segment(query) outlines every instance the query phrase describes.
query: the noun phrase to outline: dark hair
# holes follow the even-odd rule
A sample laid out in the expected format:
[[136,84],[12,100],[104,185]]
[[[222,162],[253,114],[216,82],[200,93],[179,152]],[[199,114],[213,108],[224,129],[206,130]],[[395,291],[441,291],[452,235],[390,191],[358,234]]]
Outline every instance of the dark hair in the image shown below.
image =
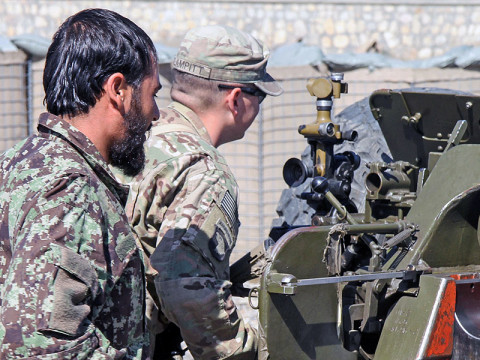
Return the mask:
[[88,113],[102,95],[104,83],[109,76],[117,72],[123,73],[129,85],[138,88],[145,76],[150,75],[152,66],[156,59],[156,51],[152,41],[146,33],[130,20],[112,11],[104,9],[86,9],[68,18],[60,27],[55,34],[47,53],[43,81],[47,111],[58,116],[66,115],[71,116]]

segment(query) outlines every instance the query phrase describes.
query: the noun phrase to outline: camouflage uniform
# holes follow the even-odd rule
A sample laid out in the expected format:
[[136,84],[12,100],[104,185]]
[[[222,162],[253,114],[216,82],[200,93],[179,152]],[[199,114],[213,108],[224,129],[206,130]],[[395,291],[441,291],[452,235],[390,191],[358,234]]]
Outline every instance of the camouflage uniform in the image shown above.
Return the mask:
[[[161,307],[168,319],[178,325],[192,355],[197,359],[255,359],[257,355],[257,339],[255,330],[242,320],[232,300],[229,261],[238,234],[237,184],[226,162],[214,145],[200,117],[192,109],[174,101],[168,108],[160,112],[160,119],[154,122],[150,139],[146,143],[146,166],[142,173],[131,182],[131,190],[127,207],[127,213],[134,230],[151,262],[147,271],[148,286],[151,299],[147,314],[151,320],[149,326],[153,334],[160,332],[162,323],[153,310],[160,306],[155,291],[160,299]],[[228,26],[207,26],[193,29],[187,33],[172,64],[173,68],[181,72],[212,81],[249,84],[240,88],[259,89],[259,102],[261,95],[280,95],[283,91],[276,81],[266,72],[269,50],[250,35]],[[221,125],[223,120],[219,115],[217,124]],[[220,83],[212,82],[212,87]],[[155,287],[151,286],[155,277]]]
[[134,231],[140,240],[153,265],[148,272],[152,279],[158,273],[155,282],[164,312],[168,318],[179,326],[185,341],[194,357],[200,359],[215,359],[241,355],[246,359],[254,359],[256,355],[256,335],[254,330],[242,320],[232,300],[229,278],[229,258],[235,244],[239,225],[237,213],[237,184],[224,158],[212,144],[205,128],[193,111],[175,101],[168,108],[160,110],[160,119],[153,123],[152,134],[146,143],[147,161],[143,173],[133,181],[127,207],[127,214],[131,220]]
[[83,134],[63,120],[50,114],[41,114],[39,121],[39,135],[33,135],[1,155],[0,233],[2,250],[0,254],[1,307],[0,320],[0,358],[91,359],[133,359],[145,357],[147,344],[144,325],[144,269],[139,249],[128,226],[122,205],[126,198],[125,189],[116,182],[97,149]]

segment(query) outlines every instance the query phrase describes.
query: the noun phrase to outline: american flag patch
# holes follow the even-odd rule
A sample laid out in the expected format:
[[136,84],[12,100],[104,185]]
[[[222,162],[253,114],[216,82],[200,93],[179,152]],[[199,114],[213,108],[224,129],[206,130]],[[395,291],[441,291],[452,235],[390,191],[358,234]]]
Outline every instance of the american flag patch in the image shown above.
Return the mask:
[[229,225],[233,231],[234,235],[237,236],[240,223],[238,219],[238,208],[237,204],[235,200],[232,196],[228,190],[224,196],[221,202],[221,207],[223,211],[226,216],[227,221]]

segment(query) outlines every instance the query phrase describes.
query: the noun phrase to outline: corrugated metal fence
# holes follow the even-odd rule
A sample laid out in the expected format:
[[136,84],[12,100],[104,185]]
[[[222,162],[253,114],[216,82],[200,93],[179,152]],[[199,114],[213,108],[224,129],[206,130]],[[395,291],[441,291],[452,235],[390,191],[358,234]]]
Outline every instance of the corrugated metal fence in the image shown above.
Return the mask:
[[[313,122],[316,116],[315,99],[306,92],[306,80],[313,77],[327,76],[310,67],[290,67],[288,68],[274,68],[269,71],[284,86],[285,92],[281,97],[267,97],[262,106],[261,112],[244,139],[224,145],[220,149],[225,155],[238,181],[240,188],[240,219],[242,223],[238,243],[233,258],[237,258],[253,247],[267,236],[272,219],[276,217],[275,209],[282,190],[286,188],[282,178],[283,163],[290,157],[299,157],[306,146],[305,140],[296,132],[299,125]],[[0,53],[0,151],[5,150],[23,138],[34,129],[39,114],[44,111],[42,82],[43,62],[29,63],[23,53],[5,55]],[[347,106],[367,96],[373,91],[380,88],[436,87],[461,90],[480,95],[480,73],[457,69],[385,69],[372,71],[364,69],[345,73],[345,79],[349,84],[349,94],[343,95],[341,99],[335,100],[335,113],[338,113]],[[166,106],[169,102],[168,66],[161,66],[163,88],[158,99],[159,106]]]

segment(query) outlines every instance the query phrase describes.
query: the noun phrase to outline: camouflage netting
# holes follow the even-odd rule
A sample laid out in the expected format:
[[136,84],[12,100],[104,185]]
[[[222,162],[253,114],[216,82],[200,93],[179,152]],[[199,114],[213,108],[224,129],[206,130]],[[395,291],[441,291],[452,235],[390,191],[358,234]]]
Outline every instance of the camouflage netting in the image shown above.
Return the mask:
[[[358,53],[325,54],[320,47],[306,44],[300,42],[282,45],[272,51],[269,63],[269,67],[302,66],[309,65],[315,67],[327,66],[330,71],[344,72],[362,68],[376,69],[387,68],[459,68],[474,70],[480,70],[480,46],[458,46],[441,55],[421,60],[400,60],[386,54],[376,52]],[[9,51],[16,48],[20,49],[35,60],[45,57],[50,40],[35,34],[24,34],[8,39],[0,36],[0,52]],[[163,45],[159,43],[155,43],[160,63],[167,63],[171,62],[178,48]]]
[[283,45],[274,50],[271,55],[270,66],[299,66],[303,65],[320,66],[324,64],[332,71],[349,71],[361,68],[377,69],[384,68],[461,68],[473,70],[480,70],[480,47],[468,46],[460,46],[454,48],[442,55],[422,60],[400,60],[384,54],[373,52],[356,54],[352,53],[332,54],[324,54],[319,47],[305,45],[303,42],[298,43]]
[[[0,52],[21,50],[31,57],[33,61],[41,60],[45,57],[50,44],[50,40],[38,35],[32,34],[25,34],[17,36],[8,39],[0,36]],[[160,64],[165,63],[169,63],[173,58],[178,48],[166,46],[157,42],[154,47],[156,47]]]

